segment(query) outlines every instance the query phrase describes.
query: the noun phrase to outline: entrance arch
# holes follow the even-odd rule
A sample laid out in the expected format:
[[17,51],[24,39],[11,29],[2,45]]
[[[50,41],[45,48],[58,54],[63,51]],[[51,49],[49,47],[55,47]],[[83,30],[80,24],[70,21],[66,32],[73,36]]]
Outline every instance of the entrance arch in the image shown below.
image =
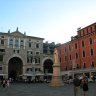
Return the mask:
[[8,65],[8,76],[9,78],[13,78],[14,80],[18,78],[18,76],[22,74],[23,70],[23,64],[22,60],[18,57],[14,57],[10,59]]
[[48,59],[44,61],[44,66],[43,64],[44,69],[44,73],[53,73],[53,61],[50,59]]

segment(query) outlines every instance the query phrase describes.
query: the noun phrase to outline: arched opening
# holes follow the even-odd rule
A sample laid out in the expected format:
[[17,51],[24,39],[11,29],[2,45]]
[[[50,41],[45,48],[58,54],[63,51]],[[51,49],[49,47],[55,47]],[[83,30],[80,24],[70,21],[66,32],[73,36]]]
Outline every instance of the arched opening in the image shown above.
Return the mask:
[[20,75],[22,74],[23,70],[23,63],[21,59],[17,57],[14,57],[10,59],[8,65],[8,77],[13,79],[16,80],[19,76]]
[[45,59],[44,66],[44,73],[53,73],[53,68],[52,64],[53,66],[53,61],[49,59],[47,59],[46,61]]

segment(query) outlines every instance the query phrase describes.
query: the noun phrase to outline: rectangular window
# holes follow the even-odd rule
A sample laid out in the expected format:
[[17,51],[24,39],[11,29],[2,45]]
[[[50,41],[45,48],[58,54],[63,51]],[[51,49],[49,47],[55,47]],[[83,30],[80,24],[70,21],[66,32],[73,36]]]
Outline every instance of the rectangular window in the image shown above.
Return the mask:
[[91,33],[93,31],[91,26],[90,29]]
[[15,40],[15,47],[19,47],[19,40]]
[[67,60],[67,56],[65,56],[65,62]]
[[75,43],[75,49],[77,49],[77,43]]
[[2,70],[2,67],[0,65],[0,70]]
[[1,40],[1,45],[4,45],[4,40]]
[[0,55],[0,61],[4,62],[3,61],[3,55]]
[[37,55],[41,54],[39,53],[41,52],[36,52]]
[[71,48],[69,44],[69,51],[71,51]]
[[78,59],[78,53],[76,53],[76,59]]
[[85,57],[85,51],[83,51],[83,57]]
[[36,48],[39,48],[39,44],[36,44]]
[[71,59],[71,54],[70,56],[70,61]]
[[29,43],[29,47],[31,47],[31,43]]
[[24,41],[22,39],[20,42],[20,47],[23,48],[24,46]]
[[84,42],[82,40],[82,47],[84,47]]
[[95,55],[94,54],[93,49],[91,49],[91,56]]

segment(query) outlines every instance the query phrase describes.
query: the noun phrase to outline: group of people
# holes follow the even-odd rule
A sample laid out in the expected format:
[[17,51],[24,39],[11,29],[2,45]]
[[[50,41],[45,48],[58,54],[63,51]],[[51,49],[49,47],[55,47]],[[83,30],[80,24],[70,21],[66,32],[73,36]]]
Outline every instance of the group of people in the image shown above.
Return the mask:
[[2,88],[9,87],[9,79],[2,79],[4,80],[0,80],[0,86],[4,87]]
[[88,96],[85,94],[87,94],[88,88],[88,80],[87,76],[84,75],[82,79],[78,79],[80,78],[76,75],[73,81],[74,87],[74,96],[80,96],[81,92],[80,93],[80,88],[82,88],[84,95],[84,96]]

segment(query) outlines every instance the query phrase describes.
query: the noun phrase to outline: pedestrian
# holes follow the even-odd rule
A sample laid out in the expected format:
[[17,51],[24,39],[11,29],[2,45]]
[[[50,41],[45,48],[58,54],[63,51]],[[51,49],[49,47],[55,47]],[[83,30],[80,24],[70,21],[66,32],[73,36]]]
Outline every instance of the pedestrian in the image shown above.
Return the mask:
[[3,84],[3,88],[5,88],[6,84],[6,82],[4,78],[3,82],[2,86]]
[[88,88],[88,80],[87,76],[84,75],[82,81],[82,86],[84,94],[84,96],[87,96]]
[[80,85],[81,83],[77,75],[74,77],[73,83],[74,85],[74,96],[80,96]]
[[6,86],[9,87],[9,80],[10,79],[6,80]]

